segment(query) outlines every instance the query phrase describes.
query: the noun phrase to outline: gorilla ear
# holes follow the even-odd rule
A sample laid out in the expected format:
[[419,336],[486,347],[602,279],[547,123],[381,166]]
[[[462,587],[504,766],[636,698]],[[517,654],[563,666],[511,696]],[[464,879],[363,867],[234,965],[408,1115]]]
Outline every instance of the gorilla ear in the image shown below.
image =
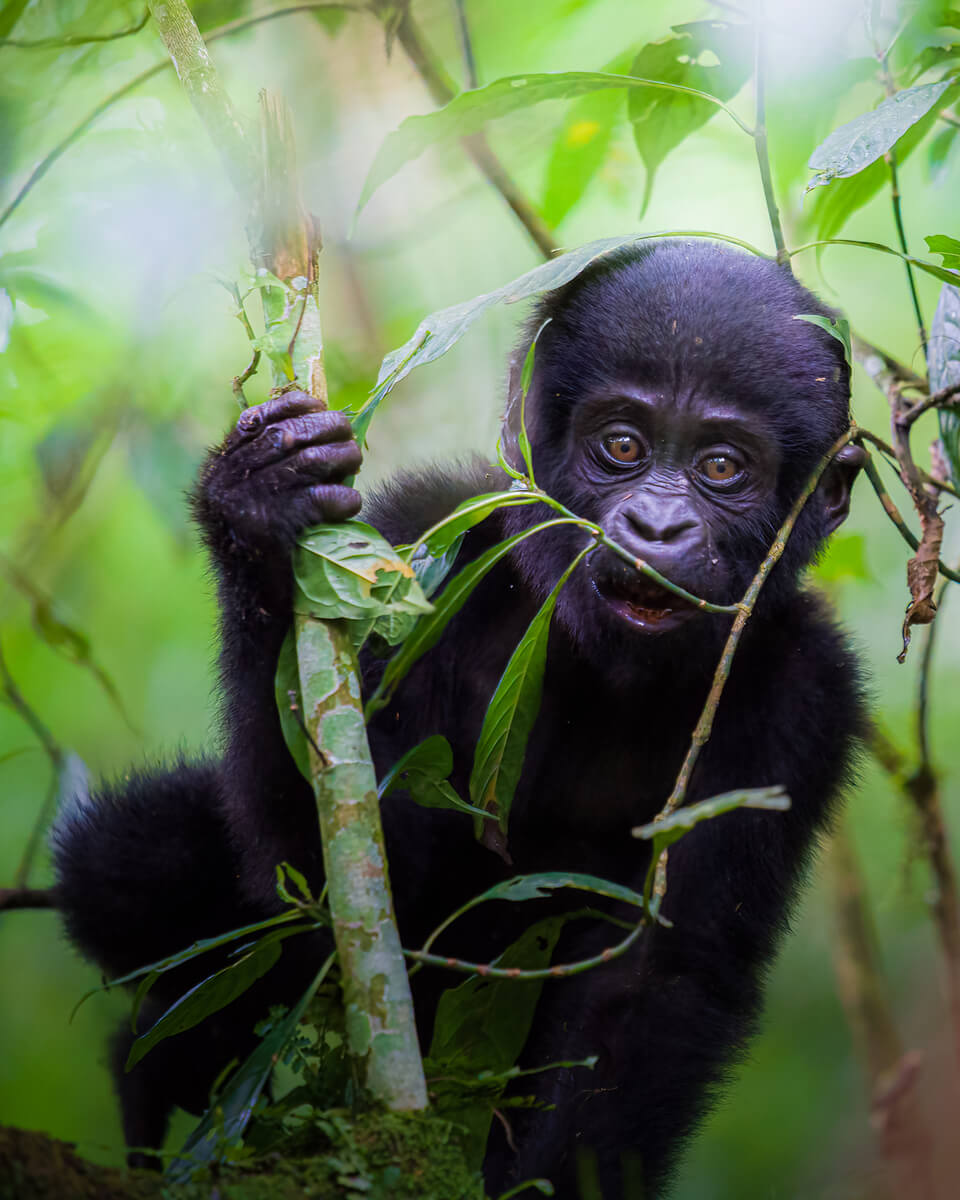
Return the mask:
[[849,512],[851,491],[855,478],[866,461],[866,453],[861,447],[848,444],[841,449],[825,472],[817,490],[822,508],[823,526],[823,537],[829,536],[846,518]]

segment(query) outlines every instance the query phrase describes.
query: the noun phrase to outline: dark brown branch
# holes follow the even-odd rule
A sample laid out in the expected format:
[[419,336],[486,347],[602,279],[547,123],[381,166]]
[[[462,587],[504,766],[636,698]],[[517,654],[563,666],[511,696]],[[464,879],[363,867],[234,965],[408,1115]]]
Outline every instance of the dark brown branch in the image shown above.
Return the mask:
[[[502,196],[543,256],[549,258],[560,249],[551,230],[521,192],[489,145],[483,134],[474,134],[462,139],[462,145],[481,171]],[[396,28],[396,37],[437,105],[444,106],[457,94],[457,88],[424,38],[409,9],[406,5]],[[386,11],[382,0],[378,0],[374,7],[378,11]]]
[[0,911],[14,911],[32,909],[52,909],[58,907],[58,897],[54,888],[44,888],[15,887],[11,888],[0,888]]
[[919,417],[929,410],[957,403],[960,398],[960,382],[943,388],[919,401],[910,408],[900,412],[898,422],[902,428],[909,428],[915,421]]

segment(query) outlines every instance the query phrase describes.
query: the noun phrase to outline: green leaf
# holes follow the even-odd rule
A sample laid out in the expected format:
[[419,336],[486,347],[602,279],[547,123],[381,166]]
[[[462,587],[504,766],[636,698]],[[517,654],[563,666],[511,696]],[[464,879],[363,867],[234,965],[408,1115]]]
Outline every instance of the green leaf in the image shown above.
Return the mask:
[[[834,182],[832,186],[819,189],[809,209],[810,224],[820,238],[833,238],[853,214],[865,205],[884,188],[889,187],[890,181],[889,169],[885,160],[879,159],[857,174]],[[902,165],[920,144],[937,120],[937,109],[932,109],[914,124],[896,144],[895,154],[898,165]]]
[[560,591],[587,551],[583,549],[568,566],[541,606],[510,658],[487,708],[475,752],[469,787],[471,801],[479,808],[495,814],[501,831],[506,834],[513,796],[521,773],[528,738],[539,710],[550,623]]
[[877,160],[893,147],[903,135],[933,108],[952,84],[950,80],[922,85],[901,91],[881,102],[876,109],[860,116],[834,130],[810,157],[808,165],[816,174],[808,184],[808,189],[827,184],[832,180],[857,174]]
[[309,602],[309,613],[319,620],[348,619],[373,619],[384,615],[409,614],[415,616],[431,611],[431,606],[423,595],[412,568],[376,530],[361,521],[316,526],[298,539],[293,561],[295,579]]
[[433,612],[422,619],[394,657],[388,662],[376,692],[368,704],[368,716],[389,699],[397,685],[415,663],[437,643],[449,621],[462,607],[474,589],[497,563],[504,557],[522,540],[546,528],[561,524],[577,524],[568,520],[551,520],[532,527],[508,538],[486,551],[457,574],[438,597]]
[[841,343],[844,350],[844,355],[847,366],[851,371],[853,366],[850,323],[846,318],[830,318],[817,314],[796,314],[793,319],[800,320],[819,326]]
[[302,709],[295,632],[292,624],[285,637],[280,650],[275,678],[275,696],[282,734],[288,750],[301,774],[312,785],[308,741],[301,721],[297,720],[292,706],[296,704],[296,711],[302,715]]
[[[281,899],[291,905],[316,903],[314,897],[305,876],[288,862],[285,861],[276,865],[277,885],[277,892]],[[291,889],[291,884],[298,894],[294,895]]]
[[279,961],[282,951],[281,940],[304,930],[285,928],[266,934],[251,950],[236,961],[202,981],[183,995],[141,1036],[132,1044],[125,1066],[125,1071],[129,1071],[155,1046],[163,1040],[194,1027],[211,1014],[225,1007],[245,992]]
[[[604,163],[617,121],[623,109],[623,97],[617,89],[589,93],[570,105],[548,161],[544,195],[540,206],[543,217],[549,226],[557,226],[582,198],[587,187]],[[625,74],[629,69],[633,54],[621,54],[603,67],[603,74]]]
[[442,553],[430,553],[426,545],[421,545],[409,561],[417,577],[425,596],[429,599],[438,589],[449,574],[453,567],[462,545],[463,534],[454,538]]
[[178,1158],[172,1161],[165,1173],[165,1179],[172,1184],[188,1183],[195,1172],[218,1158],[222,1147],[240,1137],[248,1122],[258,1099],[285,1047],[296,1032],[296,1028],[309,1003],[327,975],[334,960],[332,954],[326,961],[298,1003],[282,1021],[275,1025],[230,1079],[225,1089],[210,1107],[196,1128],[187,1139]]
[[8,0],[0,6],[0,38],[8,37],[16,25],[30,0]]
[[[527,1040],[544,981],[540,980],[502,980],[473,976],[458,986],[444,991],[438,1004],[433,1036],[425,1067],[428,1078],[454,1071],[459,1075],[477,1075],[483,1072],[500,1073],[515,1065]],[[562,915],[532,924],[495,962],[496,966],[535,969],[548,966],[565,919]],[[444,1111],[444,1115],[466,1127],[468,1160],[480,1167],[494,1108],[505,1084],[493,1085],[485,1100],[479,1096],[477,1102],[454,1111]]]
[[389,379],[393,387],[416,367],[432,362],[441,357],[459,341],[478,317],[494,305],[515,303],[561,286],[581,273],[596,260],[624,246],[644,239],[635,235],[597,240],[554,258],[493,291],[433,313],[423,319],[410,339],[402,346],[386,355],[381,365],[377,381],[378,387]]
[[390,769],[379,784],[378,795],[381,800],[397,789],[404,789],[417,804],[428,808],[450,809],[483,818],[490,815],[462,800],[447,780],[453,768],[453,755],[448,740],[440,735],[433,735],[408,751]]
[[[676,36],[667,37],[644,46],[631,66],[631,75],[662,80],[708,93],[722,101],[731,100],[749,79],[751,71],[750,25],[735,25],[717,20],[702,20],[672,27]],[[646,180],[641,209],[641,217],[648,206],[657,169],[672,150],[709,120],[716,111],[716,105],[684,92],[632,91],[628,97],[628,115],[632,123],[635,142],[646,169]],[[704,57],[714,59],[713,63],[703,62]]]
[[431,555],[442,556],[468,530],[484,520],[498,508],[518,506],[540,502],[542,496],[527,489],[516,491],[512,489],[477,495],[461,503],[445,518],[426,533],[421,540]]
[[[946,284],[941,291],[928,342],[928,376],[931,393],[960,383],[960,288]],[[960,404],[938,410],[940,435],[954,484],[960,484]]]
[[653,842],[652,861],[656,861],[661,851],[678,841],[697,824],[740,808],[752,808],[779,811],[788,811],[791,802],[782,785],[764,788],[746,789],[721,794],[688,806],[682,806],[664,819],[633,828],[633,836]]
[[931,252],[941,256],[943,266],[952,269],[960,269],[960,240],[944,235],[932,235],[925,238],[928,247]]
[[363,187],[357,210],[361,211],[373,193],[404,165],[424,152],[428,147],[478,132],[487,122],[548,100],[573,99],[588,93],[615,88],[653,88],[697,97],[715,106],[723,106],[716,98],[668,81],[594,72],[567,72],[531,74],[501,78],[484,87],[461,92],[442,108],[427,114],[408,117],[384,141],[378,151]]
[[545,898],[551,891],[567,888],[584,891],[614,899],[635,906],[642,907],[644,902],[641,894],[629,888],[589,874],[565,872],[545,872],[530,875],[518,876],[495,885],[472,900],[469,904],[459,911],[464,912],[482,902],[497,900],[520,902]]

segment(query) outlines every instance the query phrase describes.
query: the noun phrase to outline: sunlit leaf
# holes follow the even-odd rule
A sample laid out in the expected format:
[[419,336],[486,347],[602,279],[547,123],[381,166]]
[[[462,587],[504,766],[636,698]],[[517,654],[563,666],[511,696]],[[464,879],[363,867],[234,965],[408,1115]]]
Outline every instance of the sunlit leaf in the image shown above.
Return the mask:
[[566,569],[539,609],[510,658],[487,708],[475,752],[469,786],[471,801],[478,807],[496,815],[500,829],[506,833],[514,793],[522,770],[528,738],[539,710],[550,623],[560,592],[585,552],[581,552]]
[[941,81],[903,90],[881,102],[876,109],[860,116],[834,130],[810,157],[808,165],[816,173],[807,188],[825,185],[832,180],[857,174],[880,158],[897,143],[902,136],[932,109],[951,86],[950,81]]
[[[946,284],[941,291],[928,342],[928,369],[929,385],[932,392],[960,384],[960,288]],[[954,484],[960,484],[960,404],[940,410],[938,414],[941,439]]]
[[[648,44],[639,52],[630,69],[632,76],[658,79],[692,88],[726,101],[734,97],[747,81],[751,71],[751,27],[717,20],[705,20],[672,27],[675,35]],[[646,169],[646,178],[641,210],[641,216],[649,202],[657,169],[671,151],[712,117],[717,110],[715,105],[688,93],[647,91],[631,91],[628,97],[628,115],[632,123],[635,142]]]
[[960,240],[944,235],[932,235],[925,238],[928,247],[931,252],[941,256],[943,266],[952,269],[960,269]]
[[800,320],[816,325],[823,329],[839,342],[843,348],[845,360],[848,367],[852,371],[853,360],[852,355],[851,332],[849,321],[845,318],[831,318],[816,314],[796,314],[793,319]]
[[317,526],[298,539],[293,562],[294,574],[300,588],[309,599],[311,615],[321,620],[373,618],[392,613],[419,615],[432,609],[418,584],[413,570],[375,529],[358,520]]
[[573,99],[588,93],[618,88],[670,90],[697,96],[708,104],[719,105],[714,97],[668,81],[594,72],[567,72],[549,74],[543,73],[501,78],[486,86],[460,93],[442,108],[427,114],[408,117],[383,142],[368,173],[358,205],[358,213],[378,188],[404,165],[421,154],[429,147],[479,131],[488,122],[547,100]]

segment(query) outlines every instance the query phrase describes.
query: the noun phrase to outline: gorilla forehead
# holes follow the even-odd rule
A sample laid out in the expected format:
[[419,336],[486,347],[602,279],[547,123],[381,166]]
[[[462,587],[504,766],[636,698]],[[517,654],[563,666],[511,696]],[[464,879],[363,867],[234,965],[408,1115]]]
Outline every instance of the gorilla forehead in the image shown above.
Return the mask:
[[827,444],[846,427],[848,402],[848,374],[839,341],[811,323],[792,319],[799,314],[836,315],[780,266],[751,254],[704,241],[668,240],[631,245],[604,258],[564,287],[544,297],[529,326],[534,330],[550,317],[537,345],[536,367],[539,391],[551,419],[565,423],[576,401],[626,382],[657,388],[676,400],[692,394],[733,401],[748,408],[765,410],[790,448],[800,426],[822,433]]

